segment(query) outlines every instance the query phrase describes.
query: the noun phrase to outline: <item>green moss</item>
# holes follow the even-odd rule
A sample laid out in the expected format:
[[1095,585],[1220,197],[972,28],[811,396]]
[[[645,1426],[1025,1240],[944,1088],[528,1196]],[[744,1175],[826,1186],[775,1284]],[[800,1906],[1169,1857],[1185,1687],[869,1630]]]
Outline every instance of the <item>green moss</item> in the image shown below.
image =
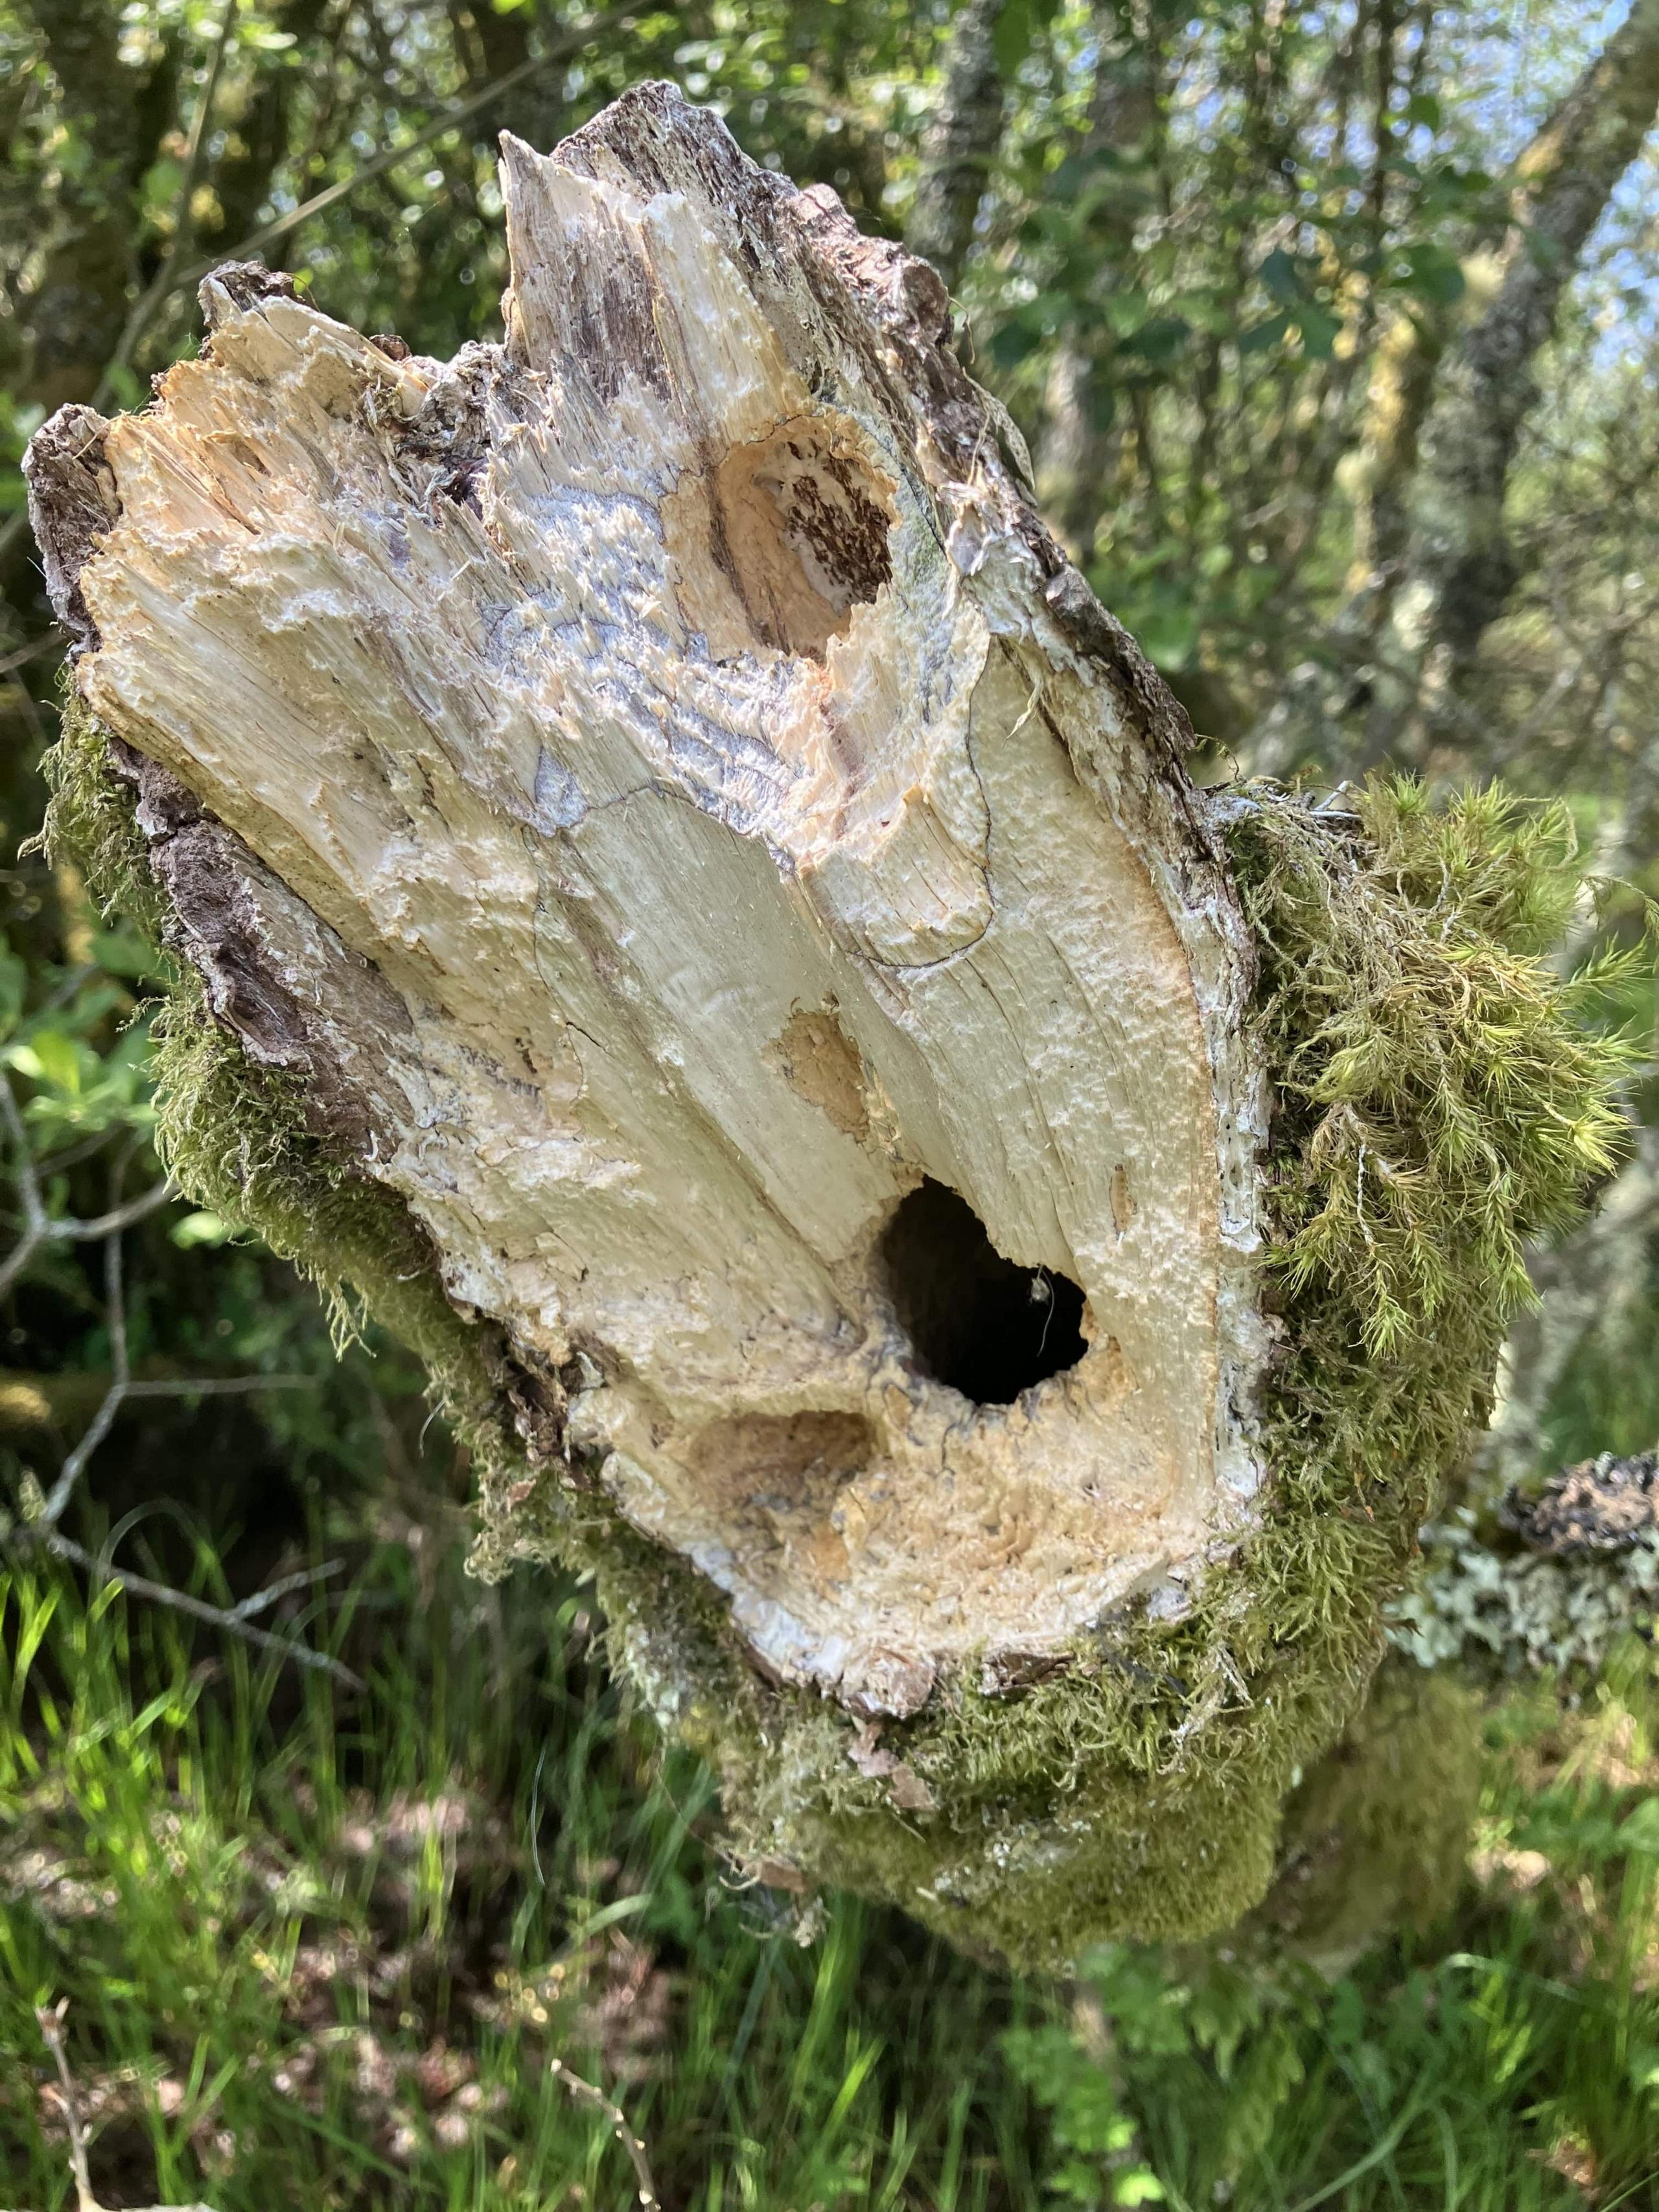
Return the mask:
[[132,792],[110,769],[105,736],[71,690],[66,687],[58,741],[44,757],[42,767],[50,794],[44,829],[44,842],[53,856],[72,859],[82,872],[89,896],[106,916],[118,911],[160,948],[167,934],[167,903],[149,866],[144,838],[135,819]]
[[1431,1673],[1405,1659],[1391,1657],[1376,1675],[1364,1705],[1335,1746],[1292,1791],[1284,1811],[1277,1875],[1268,1895],[1230,1944],[1239,1954],[1258,1947],[1270,1963],[1291,1956],[1332,1977],[1343,1972],[1380,1936],[1405,1929],[1425,1930],[1450,1908],[1461,1881],[1468,1841],[1480,1798],[1481,1736],[1480,1701],[1470,1687],[1452,1676]]
[[[1199,1587],[1185,1619],[1155,1622],[1133,1609],[1076,1647],[1069,1669],[1018,1695],[988,1698],[964,1676],[882,1739],[933,1795],[933,1810],[908,1813],[850,1762],[851,1723],[817,1696],[771,1688],[749,1667],[708,1583],[619,1523],[599,1496],[528,1474],[504,1412],[492,1333],[453,1315],[437,1285],[429,1249],[395,1197],[357,1178],[310,1133],[293,1085],[251,1066],[185,983],[162,1028],[162,1141],[180,1182],[408,1338],[481,1448],[480,1569],[554,1554],[594,1572],[614,1650],[661,1720],[716,1764],[733,1852],[744,1864],[889,1898],[966,1948],[1036,1968],[1063,1966],[1107,1937],[1198,1938],[1259,1903],[1273,1878],[1285,1796],[1359,1711],[1382,1649],[1382,1614],[1483,1408],[1504,1328],[1526,1289],[1522,1239],[1566,1222],[1620,1141],[1616,1093],[1631,1054],[1583,1023],[1583,986],[1563,982],[1541,959],[1574,896],[1574,846],[1565,815],[1482,792],[1435,811],[1413,787],[1373,785],[1338,813],[1265,787],[1224,801],[1227,841],[1261,963],[1252,1018],[1276,1097],[1266,1199],[1265,1291],[1285,1337],[1259,1415],[1270,1479],[1255,1528]],[[156,898],[94,739],[80,729],[58,758],[52,834],[76,850],[100,893],[152,912]]]

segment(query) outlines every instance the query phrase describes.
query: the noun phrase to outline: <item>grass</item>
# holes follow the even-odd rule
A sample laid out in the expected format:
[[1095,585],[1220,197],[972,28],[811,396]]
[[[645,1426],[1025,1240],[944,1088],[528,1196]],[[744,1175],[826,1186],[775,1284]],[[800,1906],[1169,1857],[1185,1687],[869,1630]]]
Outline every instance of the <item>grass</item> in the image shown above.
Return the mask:
[[94,2179],[106,2204],[208,2202],[219,2212],[282,2207],[620,2208],[634,2201],[631,2170],[602,2118],[569,2099],[549,2068],[553,2055],[622,2100],[673,2212],[900,2212],[1164,2202],[1194,2208],[1655,2206],[1659,2200],[1659,1692],[1651,1654],[1636,1644],[1577,1710],[1540,1685],[1492,1708],[1481,1820],[1457,1915],[1428,1942],[1386,1951],[1334,1984],[1249,1981],[1221,1956],[1110,1950],[1066,1988],[981,1972],[895,1914],[838,1901],[810,1948],[771,1928],[769,1892],[737,1893],[705,1843],[708,1780],[684,1756],[663,1763],[595,1657],[586,1594],[539,1575],[484,1590],[427,1548],[380,1542],[364,1552],[350,1592],[308,1626],[368,1677],[362,1695],[272,1666],[167,1612],[85,1596],[73,1580],[13,1570],[0,1589],[0,2047],[18,2055],[0,2084],[0,2203],[46,2209],[70,2201],[69,2166],[33,2006],[68,1996],[70,2056],[94,2135]]

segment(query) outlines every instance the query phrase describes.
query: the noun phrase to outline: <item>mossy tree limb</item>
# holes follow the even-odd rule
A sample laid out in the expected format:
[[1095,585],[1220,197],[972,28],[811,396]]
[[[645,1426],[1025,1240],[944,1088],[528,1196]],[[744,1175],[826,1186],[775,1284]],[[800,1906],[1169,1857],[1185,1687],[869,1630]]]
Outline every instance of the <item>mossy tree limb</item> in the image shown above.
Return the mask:
[[1017,434],[956,362],[945,291],[929,269],[744,160],[715,118],[647,86],[546,157],[507,140],[508,337],[443,366],[334,325],[261,272],[228,269],[204,288],[210,338],[141,417],[57,416],[32,453],[36,524],[64,616],[79,627],[78,723],[59,767],[58,832],[151,905],[184,975],[162,1070],[173,1170],[408,1333],[483,1449],[483,1565],[556,1552],[597,1572],[617,1653],[659,1711],[720,1766],[735,1850],[768,1880],[845,1881],[892,1897],[967,1942],[1055,1962],[1104,1933],[1191,1934],[1228,1923],[1267,1887],[1284,1791],[1356,1708],[1381,1650],[1377,1613],[1482,1401],[1504,1317],[1524,1286],[1518,1237],[1562,1215],[1610,1154],[1618,1054],[1584,1039],[1537,951],[1563,870],[1557,825],[1484,800],[1434,819],[1407,793],[1322,813],[1269,792],[1209,799],[1187,777],[1183,716],[1033,513]]

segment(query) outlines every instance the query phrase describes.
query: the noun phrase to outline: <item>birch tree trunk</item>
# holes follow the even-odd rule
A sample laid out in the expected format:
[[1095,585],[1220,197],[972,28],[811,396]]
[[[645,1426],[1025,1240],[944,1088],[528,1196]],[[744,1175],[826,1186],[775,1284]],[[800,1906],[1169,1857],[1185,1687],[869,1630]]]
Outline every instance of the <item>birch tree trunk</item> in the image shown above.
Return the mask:
[[[1219,1925],[1265,1887],[1287,1786],[1361,1696],[1380,1647],[1376,1617],[1495,1353],[1501,1294],[1457,1241],[1434,1263],[1468,1275],[1406,1369],[1358,1349],[1371,1324],[1320,1291],[1318,1371],[1286,1413],[1287,1346],[1314,1346],[1255,1259],[1289,1170],[1267,1159],[1271,1024],[1250,1016],[1259,951],[1221,835],[1289,838],[1287,866],[1368,884],[1375,905],[1343,961],[1413,929],[1401,861],[1368,875],[1358,830],[1246,800],[1218,815],[1189,784],[1182,712],[1062,557],[951,347],[939,277],[897,247],[862,238],[825,188],[796,193],[668,87],[642,87],[547,156],[504,140],[511,284],[502,347],[470,345],[452,364],[360,336],[296,298],[288,280],[231,266],[209,279],[201,362],[171,371],[144,414],[106,422],[68,408],[36,437],[33,510],[100,763],[59,802],[110,836],[110,770],[137,822],[140,862],[203,1002],[198,1040],[234,1038],[235,1082],[222,1094],[173,1064],[165,1104],[179,1173],[259,1204],[280,1146],[315,1159],[313,1181],[269,1231],[386,1310],[410,1312],[422,1279],[466,1325],[499,1417],[482,1463],[491,1555],[555,1551],[599,1573],[617,1649],[666,1723],[721,1765],[735,1850],[766,1881],[847,1880],[899,1899],[962,1939],[1052,1960],[1109,1931]],[[1308,1170],[1359,1191],[1365,1267],[1387,1247],[1389,1137],[1363,1125],[1356,1170],[1347,1122]],[[1419,978],[1459,941],[1434,870]],[[343,1194],[402,1224],[374,1264]],[[1479,1233],[1528,1190],[1505,1169]],[[1385,1443],[1349,1440],[1357,1395]]]
[[927,126],[907,236],[911,251],[929,261],[953,289],[960,279],[1002,133],[1006,96],[995,39],[1005,0],[962,0],[951,26],[938,104]]

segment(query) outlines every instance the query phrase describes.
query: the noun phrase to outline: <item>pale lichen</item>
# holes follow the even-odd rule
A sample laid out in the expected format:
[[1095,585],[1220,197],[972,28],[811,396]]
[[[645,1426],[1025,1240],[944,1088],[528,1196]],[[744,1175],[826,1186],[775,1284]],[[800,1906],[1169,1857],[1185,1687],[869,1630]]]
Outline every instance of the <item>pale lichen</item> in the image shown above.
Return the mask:
[[1560,1558],[1496,1550],[1482,1528],[1478,1509],[1462,1505],[1423,1530],[1424,1565],[1389,1614],[1389,1633],[1396,1646],[1424,1668],[1463,1665],[1506,1676],[1525,1671],[1586,1672],[1601,1668],[1614,1646],[1630,1633],[1650,1634],[1659,1611],[1659,1536],[1644,1533],[1616,1555]]

